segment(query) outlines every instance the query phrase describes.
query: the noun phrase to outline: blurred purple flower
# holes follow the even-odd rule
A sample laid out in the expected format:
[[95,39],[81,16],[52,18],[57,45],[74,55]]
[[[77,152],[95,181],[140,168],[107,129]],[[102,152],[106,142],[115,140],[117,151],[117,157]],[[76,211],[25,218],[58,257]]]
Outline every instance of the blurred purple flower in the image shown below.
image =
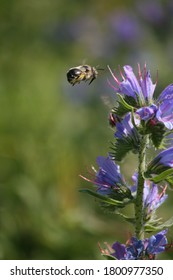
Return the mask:
[[150,22],[156,25],[158,25],[162,24],[165,19],[165,12],[164,7],[161,3],[160,1],[154,0],[148,0],[146,1],[138,1],[137,4],[138,9],[144,18]]
[[137,42],[140,38],[141,34],[140,25],[138,20],[135,15],[129,12],[129,9],[128,11],[124,10],[118,10],[116,13],[111,16],[110,21],[110,26],[117,39],[118,40],[122,42],[131,43],[129,44]]

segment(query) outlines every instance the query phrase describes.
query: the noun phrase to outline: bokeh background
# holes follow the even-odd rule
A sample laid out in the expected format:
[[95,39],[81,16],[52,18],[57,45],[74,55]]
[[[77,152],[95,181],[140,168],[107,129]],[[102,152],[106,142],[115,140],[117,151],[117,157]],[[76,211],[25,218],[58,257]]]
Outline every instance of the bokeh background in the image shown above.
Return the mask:
[[[116,216],[102,211],[93,198],[79,192],[81,188],[90,187],[90,184],[80,178],[79,174],[86,175],[92,164],[96,167],[95,160],[98,155],[106,156],[113,138],[113,133],[108,124],[108,114],[110,109],[114,104],[113,90],[108,84],[107,79],[112,79],[106,65],[118,71],[118,65],[131,64],[137,71],[137,64],[146,62],[154,80],[159,72],[157,91],[158,95],[165,86],[173,82],[173,2],[169,0],[160,1],[148,0],[144,1],[92,0],[83,1],[75,0],[1,0],[0,5],[0,259],[102,259],[97,243],[100,242],[103,248],[105,241],[111,243],[117,240],[124,243],[133,231],[132,227]],[[89,86],[85,83],[72,87],[66,80],[67,69],[85,63],[105,69],[99,73],[99,77]],[[132,175],[136,168],[136,157],[130,153],[121,165],[126,180],[130,183]],[[170,191],[168,200],[159,210],[159,215],[168,220],[172,213],[173,192]],[[162,255],[162,259],[173,259],[173,253],[171,249]],[[168,236],[170,243],[173,231],[170,229]]]

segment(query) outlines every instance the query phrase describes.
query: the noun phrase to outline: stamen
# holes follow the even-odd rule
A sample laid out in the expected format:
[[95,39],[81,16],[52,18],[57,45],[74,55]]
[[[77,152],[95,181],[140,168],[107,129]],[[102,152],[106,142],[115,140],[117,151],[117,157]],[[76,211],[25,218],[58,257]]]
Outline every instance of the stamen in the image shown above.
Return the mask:
[[140,65],[138,62],[138,71],[139,79],[142,79],[142,75]]
[[117,83],[119,86],[120,84],[120,82],[114,74],[108,64],[107,66],[112,76]]
[[146,71],[147,68],[146,63],[145,61],[144,68],[144,78],[146,78],[146,77],[147,69]]
[[158,80],[158,71],[157,69],[156,75],[156,79],[155,83],[157,86]]
[[166,184],[159,196],[159,200],[165,193],[167,188],[167,186]]
[[118,88],[113,86],[109,80],[108,78],[107,81],[110,87],[111,86],[117,93],[118,89]]
[[127,80],[126,79],[123,74],[121,69],[120,65],[118,66],[120,74],[123,80]]

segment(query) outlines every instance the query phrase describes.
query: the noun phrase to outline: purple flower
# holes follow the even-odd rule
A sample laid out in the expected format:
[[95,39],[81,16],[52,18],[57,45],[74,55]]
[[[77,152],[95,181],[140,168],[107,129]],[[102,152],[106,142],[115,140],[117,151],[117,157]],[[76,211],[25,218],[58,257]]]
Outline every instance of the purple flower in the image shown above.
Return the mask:
[[173,84],[171,84],[167,86],[162,92],[159,96],[157,100],[157,103],[161,103],[166,100],[172,100],[173,98]]
[[160,253],[164,251],[165,251],[166,246],[168,242],[167,243],[167,239],[165,235],[167,232],[167,230],[164,230],[160,232],[155,235],[151,236],[150,238],[145,240],[146,252],[149,255],[155,255]]
[[110,195],[112,192],[117,190],[121,185],[125,186],[126,184],[120,172],[120,166],[116,164],[115,163],[115,162],[108,157],[106,158],[102,156],[99,156],[97,159],[97,163],[99,167],[99,169],[97,173],[96,172],[96,177],[94,181],[94,184],[98,186],[97,192],[103,195]]
[[122,244],[117,241],[110,247],[111,246],[107,244],[107,250],[100,250],[105,254],[110,255],[114,257],[119,260],[138,260],[155,259],[156,255],[160,253],[165,251],[167,243],[167,239],[165,235],[167,232],[167,230],[162,230],[162,231],[156,234],[157,235],[153,235],[149,238],[146,238],[142,240],[139,240],[135,237],[130,237],[132,238],[125,243],[127,244]]
[[110,21],[110,25],[112,29],[112,32],[115,34],[116,38],[116,42],[119,41],[122,43],[122,42],[126,44],[133,43],[135,43],[140,40],[140,38],[142,35],[142,30],[140,30],[140,24],[137,18],[128,10],[123,10],[119,9],[111,16]]
[[[128,152],[132,151],[133,153],[137,153],[139,150],[140,137],[138,131],[137,133],[137,129],[133,126],[131,119],[131,113],[127,113],[123,119],[118,121],[116,124],[116,131],[114,135],[116,139],[115,143],[112,148],[113,152],[110,153],[113,159],[118,160],[116,161],[121,161],[125,156]],[[136,127],[138,119],[135,119],[134,121]]]
[[161,205],[162,205],[165,200],[167,199],[168,195],[165,194],[166,188],[167,187],[163,188],[163,189],[161,193],[159,193],[159,189],[158,185],[155,184],[147,180],[145,180],[144,191],[143,198],[144,208],[147,215],[151,214],[154,211]]
[[147,173],[150,174],[159,174],[164,171],[168,169],[173,168],[173,147],[170,148],[159,153],[149,164],[147,169]]
[[127,253],[126,255],[127,259],[131,259],[132,260],[136,259],[140,259],[142,254],[144,250],[144,245],[142,240],[139,240],[135,237],[131,237],[129,244],[127,247],[126,251]]
[[122,208],[128,203],[132,202],[134,198],[133,197],[130,188],[127,186],[125,181],[120,172],[120,166],[116,164],[112,158],[108,157],[99,156],[97,159],[97,163],[99,167],[98,171],[97,171],[93,168],[96,174],[95,174],[93,179],[91,180],[81,175],[79,176],[83,178],[83,179],[92,183],[96,186],[97,186],[96,192],[100,195],[102,196],[106,196],[116,201],[115,204],[113,204],[109,205],[109,201],[106,200],[105,205],[103,202],[102,206],[108,208],[110,205],[110,208],[115,210],[116,206]]
[[157,26],[162,26],[164,22],[166,15],[165,16],[164,6],[161,1],[153,0],[154,1],[148,0],[146,1],[140,1],[136,2],[138,7],[139,11],[144,18],[145,20],[149,21],[150,24],[153,24]]
[[129,96],[134,98],[139,106],[144,106],[151,105],[153,102],[153,96],[156,85],[156,82],[154,85],[151,79],[150,72],[149,70],[146,70],[146,65],[144,65],[143,74],[143,76],[140,67],[140,65],[138,65],[138,79],[135,75],[131,66],[127,65],[126,64],[123,68],[125,73],[125,77],[122,73],[120,73],[123,80],[122,82],[119,81],[117,77],[113,74],[111,70],[110,70],[113,77],[118,87],[114,87],[117,93],[118,93]]
[[116,128],[115,137],[120,139],[127,138],[127,137],[132,139],[137,146],[138,146],[139,140],[138,141],[138,136],[137,132],[132,123],[131,118],[131,114],[129,113],[127,113],[122,121],[118,122],[117,121]]
[[173,84],[172,84],[165,88],[165,89],[160,95],[157,101],[158,105],[158,109],[156,115],[156,119],[160,122],[164,123],[165,127],[171,130],[172,128],[173,130]]
[[113,255],[116,259],[120,260],[122,260],[126,259],[127,252],[126,251],[126,247],[125,245],[118,242],[119,241],[115,242],[112,246],[112,249],[116,252],[112,253],[112,257]]
[[[144,183],[143,203],[144,207],[144,211],[147,216],[151,214],[153,212],[160,206],[162,205],[167,198],[168,196],[169,195],[165,194],[166,190],[166,187],[162,188],[164,187],[159,186],[148,180],[145,180]],[[137,186],[138,182],[138,173],[135,173],[132,177],[133,182],[134,180],[134,185],[130,188],[133,196],[136,197]],[[159,189],[161,189],[161,192],[159,192]]]
[[155,125],[160,122],[164,124],[167,129],[173,129],[173,84],[171,84],[163,90],[163,91],[160,95],[156,103],[158,105],[153,104],[150,106],[142,107],[136,111],[136,115],[137,113],[140,117],[140,119],[145,121],[152,120],[155,122]]
[[144,65],[143,76],[139,64],[138,67],[138,79],[135,75],[131,66],[126,65],[123,67],[125,75],[120,71],[121,76],[122,78],[122,82],[117,78],[110,69],[110,71],[117,85],[118,86],[112,86],[116,91],[116,92],[125,96],[132,97],[136,102],[136,106],[135,113],[141,118],[139,119],[146,121],[153,120],[156,126],[159,122],[164,124],[167,129],[173,129],[173,84],[166,87],[160,95],[158,99],[154,105],[153,95],[156,87],[156,82],[154,85],[151,79],[150,71],[146,69],[146,65]]
[[140,119],[146,121],[150,119],[153,119],[155,116],[157,110],[157,106],[153,104],[153,105],[145,107],[142,107],[136,111],[136,114],[139,115]]

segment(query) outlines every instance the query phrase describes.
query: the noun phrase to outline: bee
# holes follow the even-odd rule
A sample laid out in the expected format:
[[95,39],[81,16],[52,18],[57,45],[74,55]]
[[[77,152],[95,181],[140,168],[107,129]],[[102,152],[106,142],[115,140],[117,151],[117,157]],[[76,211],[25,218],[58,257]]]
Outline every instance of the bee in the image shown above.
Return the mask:
[[89,85],[90,84],[92,83],[94,79],[96,79],[98,75],[98,71],[96,70],[104,70],[102,69],[97,69],[94,67],[87,65],[81,65],[73,68],[70,68],[67,73],[67,78],[68,82],[74,86],[76,84],[81,82],[82,81],[89,81]]

